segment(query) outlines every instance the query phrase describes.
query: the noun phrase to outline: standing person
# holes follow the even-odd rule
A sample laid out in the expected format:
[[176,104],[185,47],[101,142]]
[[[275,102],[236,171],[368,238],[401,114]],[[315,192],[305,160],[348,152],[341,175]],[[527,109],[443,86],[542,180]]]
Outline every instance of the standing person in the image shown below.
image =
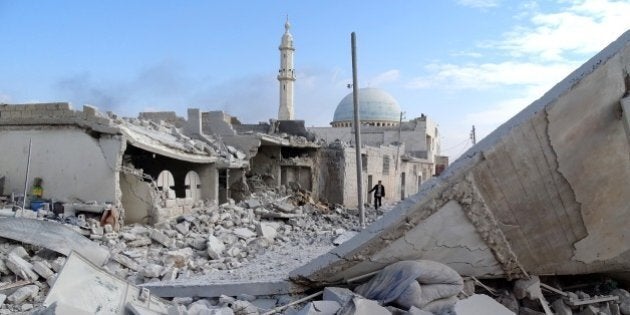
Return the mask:
[[377,184],[373,188],[368,191],[368,193],[374,192],[374,205],[375,209],[377,209],[382,205],[381,198],[385,196],[385,189],[380,179]]

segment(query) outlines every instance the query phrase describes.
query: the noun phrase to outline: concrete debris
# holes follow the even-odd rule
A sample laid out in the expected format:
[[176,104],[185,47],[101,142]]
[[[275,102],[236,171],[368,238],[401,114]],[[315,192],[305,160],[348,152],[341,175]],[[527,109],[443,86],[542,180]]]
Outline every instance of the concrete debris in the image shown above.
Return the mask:
[[301,315],[332,315],[336,314],[340,310],[341,306],[338,302],[332,301],[315,301],[309,303],[296,314]]
[[39,277],[33,270],[33,265],[28,262],[22,258],[11,252],[7,257],[5,264],[14,274],[20,277],[25,280],[29,280],[33,281],[38,279]]
[[380,305],[376,301],[358,297],[354,297],[341,308],[336,314],[343,315],[359,315],[363,314],[380,315],[390,315],[391,313],[389,310]]
[[504,306],[499,303],[489,296],[482,294],[476,294],[459,301],[455,304],[455,311],[457,315],[485,315],[489,314],[498,315],[515,315],[515,313],[511,311]]
[[7,298],[8,302],[12,303],[13,304],[18,304],[23,302],[27,300],[28,299],[32,299],[36,297],[38,292],[39,292],[39,287],[36,285],[26,285],[28,286],[21,287]]

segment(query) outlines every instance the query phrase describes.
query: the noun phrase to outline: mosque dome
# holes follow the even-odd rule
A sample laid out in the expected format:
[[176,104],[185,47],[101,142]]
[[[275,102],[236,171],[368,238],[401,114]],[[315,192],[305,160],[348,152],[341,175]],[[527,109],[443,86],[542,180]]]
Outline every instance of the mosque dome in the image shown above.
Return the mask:
[[[373,88],[363,88],[358,90],[359,98],[359,116],[362,124],[377,126],[393,126],[399,124],[401,109],[396,100],[389,94],[381,89]],[[340,102],[335,111],[333,120],[330,124],[334,127],[348,127],[352,125],[354,118],[353,93],[349,93]]]

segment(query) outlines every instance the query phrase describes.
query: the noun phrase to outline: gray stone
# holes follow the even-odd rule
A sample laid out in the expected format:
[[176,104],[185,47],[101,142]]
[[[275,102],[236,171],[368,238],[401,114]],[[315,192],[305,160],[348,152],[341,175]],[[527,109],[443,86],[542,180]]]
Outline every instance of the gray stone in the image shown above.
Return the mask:
[[151,278],[156,278],[160,276],[164,268],[160,265],[152,263],[148,263],[150,264],[145,265],[141,273],[144,277]]
[[391,315],[391,312],[379,304],[375,301],[358,297],[354,297],[353,299],[346,304],[341,308],[337,314],[342,315],[360,315],[364,314],[377,315]]
[[540,279],[536,276],[531,276],[530,279],[520,279],[516,281],[515,280],[513,292],[517,299],[522,299],[526,297],[532,300],[536,300],[540,297],[542,297],[542,292],[540,286]]
[[54,275],[54,273],[46,264],[41,261],[36,261],[32,263],[33,267],[33,270],[38,274],[45,279],[47,279]]
[[25,258],[29,257],[29,255],[27,251],[21,246],[16,246],[8,253],[10,254],[14,254],[21,258],[25,259]]
[[132,270],[137,271],[138,271],[139,267],[138,263],[137,263],[132,259],[128,257],[121,254],[116,254],[112,256],[112,259],[124,266]]
[[190,229],[190,224],[188,221],[184,221],[175,225],[174,228],[180,233],[184,235],[188,234],[188,233]]
[[341,305],[344,305],[353,298],[353,297],[357,295],[350,290],[346,288],[332,287],[326,287],[324,290],[322,299],[324,300],[337,302]]
[[127,243],[127,246],[132,247],[136,247],[147,246],[151,244],[152,242],[150,238],[144,237],[142,237],[135,240],[131,241]]
[[29,310],[33,309],[34,305],[29,303],[25,303],[20,306],[20,310],[23,312],[29,311]]
[[151,230],[149,237],[153,240],[162,245],[168,248],[172,247],[174,243],[174,240],[170,238],[163,233],[158,230]]
[[65,257],[59,257],[55,259],[51,264],[52,269],[56,272],[60,272],[63,267],[65,263],[66,259]]
[[258,235],[257,234],[249,229],[245,228],[237,228],[232,231],[236,236],[237,236],[242,239],[246,239],[245,240],[256,237]]
[[261,299],[256,299],[252,301],[249,301],[256,307],[257,307],[260,312],[265,312],[270,310],[276,307],[277,303],[277,299],[269,298],[259,298]]
[[558,300],[554,301],[551,305],[556,315],[572,315],[573,313],[569,306],[564,303],[563,299],[556,299]]
[[298,313],[298,315],[334,315],[340,310],[341,306],[340,304],[334,301],[315,301],[309,303],[301,309]]
[[180,268],[185,267],[193,256],[194,254],[193,250],[188,247],[176,250],[167,252],[164,257],[164,262],[166,265],[173,266]]
[[225,244],[219,239],[213,235],[209,235],[208,238],[207,245],[207,249],[206,249],[208,256],[212,259],[218,259],[222,256],[221,255],[225,249]]
[[19,304],[27,300],[27,299],[31,299],[35,297],[39,291],[39,287],[36,285],[27,285],[22,287],[17,290],[7,298],[8,301],[13,304]]
[[239,300],[235,300],[232,304],[231,302],[231,307],[230,307],[233,311],[235,315],[258,315],[259,313],[258,308],[251,303],[246,301]]
[[6,295],[2,294],[0,294],[0,308],[3,305],[7,297]]
[[258,236],[262,237],[272,242],[275,238],[277,234],[277,232],[275,228],[271,225],[263,222],[259,222],[256,226]]
[[7,258],[6,262],[6,266],[16,275],[20,276],[25,280],[31,280],[33,281],[38,279],[39,277],[32,269],[33,266],[28,262],[13,253],[10,253]]
[[254,209],[261,206],[261,202],[255,199],[249,199],[245,201],[245,205],[250,209]]

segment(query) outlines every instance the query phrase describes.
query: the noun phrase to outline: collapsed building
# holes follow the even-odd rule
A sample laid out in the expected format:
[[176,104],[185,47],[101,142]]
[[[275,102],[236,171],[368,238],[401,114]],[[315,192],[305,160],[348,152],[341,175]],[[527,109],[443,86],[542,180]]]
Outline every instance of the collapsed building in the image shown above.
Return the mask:
[[94,107],[84,106],[82,111],[72,109],[68,103],[47,103],[43,104],[0,105],[0,145],[3,149],[0,155],[0,172],[4,185],[0,195],[13,195],[12,199],[24,198],[25,188],[32,207],[35,201],[30,189],[36,180],[42,183],[43,194],[37,196],[46,200],[45,204],[58,205],[64,208],[50,209],[72,215],[84,212],[98,214],[111,207],[117,208],[127,223],[154,223],[188,212],[197,203],[205,201],[213,203],[225,202],[227,198],[220,193],[226,190],[227,184],[221,180],[221,175],[229,170],[245,170],[249,164],[236,149],[227,147],[217,140],[203,134],[201,130],[201,117],[198,110],[189,110],[189,116],[180,129],[166,123],[159,124],[146,120],[120,118],[113,114],[102,114]]

